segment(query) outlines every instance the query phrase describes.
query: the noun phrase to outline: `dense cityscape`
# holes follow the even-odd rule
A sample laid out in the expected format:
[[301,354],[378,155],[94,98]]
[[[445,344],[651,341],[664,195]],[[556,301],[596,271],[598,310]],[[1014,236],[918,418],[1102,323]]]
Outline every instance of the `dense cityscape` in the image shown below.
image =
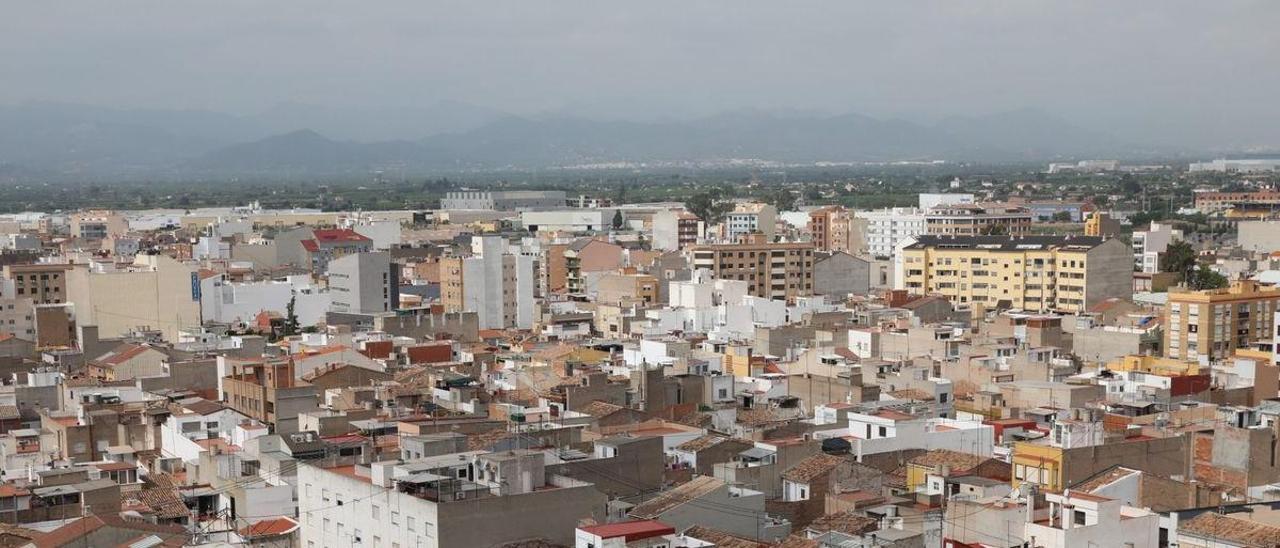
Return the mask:
[[1280,548],[1280,117],[1276,5],[1242,0],[1137,2],[984,0],[899,2],[522,2],[175,2],[11,2],[0,19],[0,144],[0,547],[525,548]]

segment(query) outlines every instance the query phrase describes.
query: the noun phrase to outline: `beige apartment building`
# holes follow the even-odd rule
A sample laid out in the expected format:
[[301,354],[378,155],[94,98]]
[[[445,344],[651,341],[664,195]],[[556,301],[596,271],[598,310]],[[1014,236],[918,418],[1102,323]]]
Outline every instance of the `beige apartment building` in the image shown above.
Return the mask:
[[597,286],[596,302],[609,304],[632,303],[651,306],[659,302],[659,282],[656,277],[648,274],[639,274],[630,268],[618,273],[606,274],[600,277]]
[[836,251],[854,254],[856,250],[852,244],[851,229],[852,215],[847,209],[837,206],[828,206],[810,212],[809,216],[808,229],[817,250],[832,252]]
[[742,243],[702,245],[692,247],[693,268],[710,270],[718,278],[748,282],[748,293],[754,296],[779,299],[813,295],[814,246],[812,242],[769,242],[763,234],[751,234],[744,237]]
[[67,301],[74,303],[74,320],[78,326],[97,325],[103,338],[121,337],[135,330],[146,328],[161,331],[167,340],[176,340],[182,329],[200,325],[199,296],[193,288],[192,278],[196,267],[175,260],[167,256],[138,254],[131,265],[121,266],[110,264],[78,264],[66,272]]
[[70,215],[69,220],[71,235],[76,238],[92,240],[100,240],[113,235],[120,235],[128,232],[128,223],[124,216],[108,210],[90,210]]
[[899,288],[914,294],[937,294],[946,297],[958,308],[974,306],[1044,312],[1051,311],[1077,313],[1109,298],[1129,298],[1132,294],[1131,250],[1122,240],[1075,236],[940,236],[924,235],[904,248],[896,279]]
[[951,204],[934,207],[925,213],[926,234],[937,235],[973,236],[982,235],[1025,235],[1029,233],[1033,215],[1029,209],[1017,205],[998,203],[973,203],[969,204]]
[[66,274],[72,267],[67,264],[16,264],[3,266],[3,282],[5,286],[13,288],[13,294],[8,296],[19,298],[29,299],[35,304],[58,304],[67,302],[67,295]]
[[506,242],[502,237],[484,236],[473,239],[473,256],[464,258],[454,257],[442,258],[440,262],[441,303],[446,313],[463,312],[477,312],[480,329],[532,328],[534,316],[535,261],[533,257],[505,252]]
[[1280,299],[1280,288],[1260,285],[1253,281],[1240,281],[1227,288],[1197,291],[1175,288],[1168,291],[1169,299],[1166,305],[1165,344],[1165,357],[1192,361],[1225,359],[1238,349],[1251,347],[1254,342],[1261,339],[1271,340],[1277,303]]

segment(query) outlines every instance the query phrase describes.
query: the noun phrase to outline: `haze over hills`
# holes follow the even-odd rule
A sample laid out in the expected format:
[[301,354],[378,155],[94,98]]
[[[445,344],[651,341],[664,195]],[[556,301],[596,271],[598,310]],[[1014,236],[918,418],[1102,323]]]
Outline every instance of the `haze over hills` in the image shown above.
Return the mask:
[[331,175],[389,169],[418,173],[433,170],[560,167],[617,162],[665,163],[752,159],[794,163],[917,160],[950,160],[1008,162],[1080,157],[1145,157],[1182,151],[1125,142],[1097,131],[1082,128],[1039,110],[1026,109],[979,116],[946,118],[934,124],[865,116],[743,110],[684,121],[641,122],[593,120],[562,114],[522,118],[465,103],[447,102],[424,108],[349,109],[283,104],[249,117],[197,110],[130,110],[47,103],[0,107],[0,164],[9,178],[44,177],[79,179],[214,177],[236,175]]

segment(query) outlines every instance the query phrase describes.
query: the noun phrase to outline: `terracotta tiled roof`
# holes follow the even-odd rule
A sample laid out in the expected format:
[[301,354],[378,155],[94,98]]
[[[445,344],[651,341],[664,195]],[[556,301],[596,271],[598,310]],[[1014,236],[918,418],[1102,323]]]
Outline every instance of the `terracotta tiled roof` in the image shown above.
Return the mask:
[[724,481],[708,476],[698,476],[690,481],[659,494],[655,497],[632,508],[629,513],[632,517],[644,519],[659,519],[662,514],[693,500],[700,498],[725,485]]
[[202,415],[209,415],[227,409],[227,407],[217,402],[201,399],[201,400],[189,402],[181,404],[182,407],[194,413]]
[[1072,487],[1073,492],[1077,491],[1090,492],[1128,476],[1142,472],[1116,465]]
[[371,242],[371,239],[351,229],[315,229],[313,233],[315,241],[320,242]]
[[784,422],[790,419],[784,417],[780,417],[772,408],[762,407],[739,410],[736,419],[737,423],[750,426],[755,426],[773,423]]
[[810,456],[783,473],[781,478],[798,483],[807,483],[847,462],[846,458],[834,455],[819,454]]
[[816,519],[807,527],[811,530],[820,533],[834,531],[851,535],[859,535],[878,529],[878,519],[848,511],[838,513],[825,515]]
[[691,452],[696,452],[704,450],[719,444],[727,440],[727,437],[715,435],[705,435],[681,444],[676,447],[677,450]]
[[581,527],[582,531],[598,536],[604,539],[623,538],[628,543],[649,538],[676,533],[675,529],[667,524],[654,520],[639,520]]
[[67,523],[61,527],[44,533],[35,532],[30,536],[37,546],[46,547],[81,546],[85,536],[104,528],[136,532],[140,535],[148,534],[157,536],[163,540],[163,546],[183,546],[184,542],[189,539],[189,535],[182,526],[158,525],[140,521],[127,521],[114,514],[94,514]]
[[609,415],[624,409],[624,407],[613,404],[600,400],[596,400],[574,410],[589,415],[597,419],[602,418]]
[[1271,548],[1280,545],[1280,528],[1210,512],[1206,512],[1187,521],[1181,522],[1178,527],[1180,533],[1213,539],[1217,542],[1225,542],[1252,548]]
[[188,515],[189,511],[174,488],[153,488],[136,491],[132,496],[147,506],[161,519],[169,519],[180,518]]
[[710,426],[713,420],[713,418],[709,413],[693,412],[677,419],[676,422],[683,425],[704,428]]
[[30,491],[22,487],[9,483],[0,483],[0,497],[8,498],[9,497],[30,495]]
[[144,353],[153,347],[145,345],[126,343],[116,347],[107,353],[99,357],[94,361],[100,364],[113,365],[119,365]]
[[898,399],[924,401],[930,401],[934,400],[934,397],[921,389],[908,388],[908,389],[897,390],[888,392],[888,395]]
[[802,536],[796,534],[792,534],[774,546],[777,548],[820,548],[819,541],[808,539]]
[[514,434],[502,428],[498,428],[490,431],[467,435],[467,447],[468,451],[484,450],[503,440],[513,437]]
[[284,535],[293,532],[299,528],[299,524],[295,521],[287,517],[281,517],[281,518],[259,521],[247,527],[242,528],[238,531],[241,536],[247,539],[251,539]]
[[971,470],[986,460],[986,458],[976,455],[945,449],[936,449],[910,459],[911,464],[935,468],[946,465],[954,472]]
[[770,545],[758,542],[737,536],[702,525],[695,525],[683,531],[682,535],[711,543],[718,548],[764,548]]

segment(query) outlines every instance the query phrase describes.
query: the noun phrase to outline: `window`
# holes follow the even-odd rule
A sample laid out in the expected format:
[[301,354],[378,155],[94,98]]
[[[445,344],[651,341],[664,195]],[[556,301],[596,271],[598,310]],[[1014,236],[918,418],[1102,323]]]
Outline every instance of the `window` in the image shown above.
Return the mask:
[[380,520],[380,510],[379,506],[375,504],[371,506],[371,515],[372,519],[376,520]]
[[390,521],[392,525],[397,525],[399,521],[399,512],[395,511],[391,511],[391,519]]
[[411,515],[406,517],[406,529],[411,532],[415,532],[415,523],[416,521],[414,516]]

